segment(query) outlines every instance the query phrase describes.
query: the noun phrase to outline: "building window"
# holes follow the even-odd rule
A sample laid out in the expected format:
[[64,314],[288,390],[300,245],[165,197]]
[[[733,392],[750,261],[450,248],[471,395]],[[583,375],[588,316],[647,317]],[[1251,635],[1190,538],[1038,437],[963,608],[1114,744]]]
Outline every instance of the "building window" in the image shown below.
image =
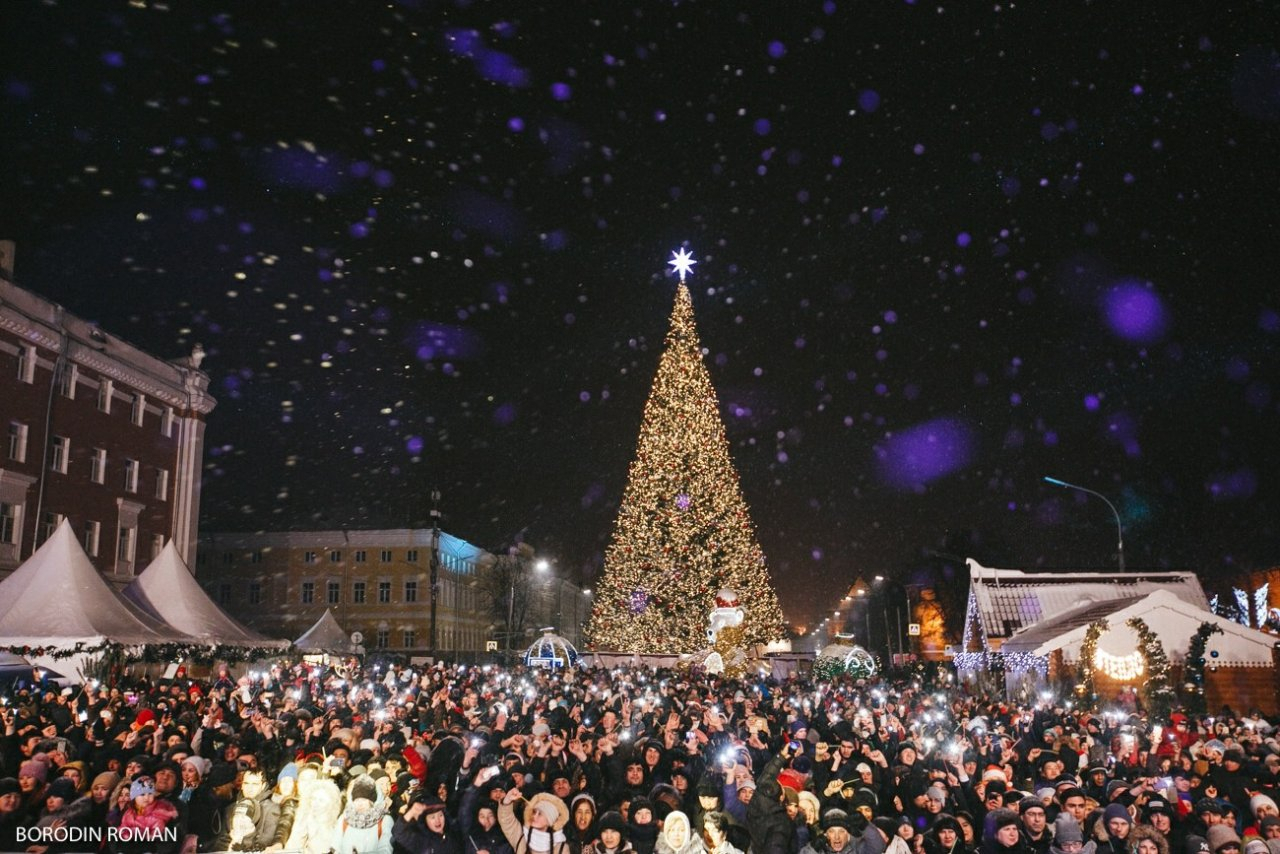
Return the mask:
[[171,437],[173,432],[173,425],[175,417],[174,409],[170,406],[166,406],[164,409],[161,422],[161,434],[166,437]]
[[140,463],[136,460],[130,459],[126,459],[125,464],[125,470],[124,487],[127,492],[135,494],[138,490],[138,477]]
[[379,649],[386,649],[389,645],[390,632],[389,629],[379,628],[376,633],[375,647]]
[[40,533],[40,542],[44,542],[50,539],[63,519],[63,515],[55,512],[45,512],[43,515],[43,520]]
[[165,544],[165,538],[163,534],[155,534],[152,536],[151,549],[151,559],[154,560],[160,556]]
[[[256,550],[250,553],[250,564],[261,564],[263,557],[263,552],[260,550]],[[165,473],[167,477],[167,472],[165,472]]]
[[135,529],[130,527],[121,527],[119,530],[117,556],[119,561],[125,563],[132,563],[135,551]]
[[233,565],[235,560],[234,552],[230,551],[227,551],[222,554],[222,563],[225,565]]
[[60,394],[69,399],[74,399],[78,377],[78,366],[64,363],[58,372],[57,386]]
[[99,553],[101,524],[96,521],[86,521],[83,535],[83,543],[86,553],[91,557],[98,557]]
[[406,581],[404,584],[404,601],[408,603],[417,602],[417,597],[418,585],[417,581]]
[[314,602],[315,596],[315,582],[308,581],[301,584],[301,602],[304,604],[310,604]]
[[142,426],[144,420],[146,405],[146,399],[144,394],[136,393],[132,396],[131,417],[132,423],[137,426]]
[[104,449],[95,448],[91,458],[91,481],[96,484],[105,484],[107,461],[107,451]]
[[413,629],[405,629],[403,632],[403,647],[406,649],[413,649],[416,645],[416,631]]
[[155,497],[160,500],[167,500],[169,484],[169,471],[166,469],[157,469],[156,476],[156,480]]
[[261,603],[262,595],[261,586],[260,582],[249,582],[247,590],[247,603],[252,605]]
[[364,604],[366,601],[366,582],[362,581],[353,582],[352,593],[352,601],[356,604]]
[[329,562],[333,563],[337,563],[341,562],[342,556],[342,552],[339,550],[331,550],[329,553]]
[[0,502],[0,544],[16,545],[18,533],[20,529],[20,505]]
[[51,470],[63,474],[67,474],[67,467],[70,454],[69,438],[55,435],[51,440],[50,455],[51,453],[50,466]]
[[418,558],[419,554],[417,549],[411,549],[406,552],[406,561],[415,563],[418,562]]
[[26,424],[14,421],[10,423],[9,432],[8,459],[20,463],[25,462],[29,430]]
[[378,602],[381,604],[386,604],[391,602],[391,583],[388,581],[380,581],[378,584]]
[[340,594],[341,588],[339,581],[329,581],[327,584],[327,604],[339,604],[341,600]]
[[309,564],[315,564],[317,561],[317,553],[314,551],[305,551],[304,554],[304,563]]
[[382,563],[387,563],[391,562],[392,558],[392,553],[390,549],[381,550],[381,554],[380,559]]
[[217,603],[224,606],[231,604],[232,584],[225,582],[221,582],[217,588]]
[[37,360],[36,347],[28,345],[20,347],[18,358],[18,378],[20,382],[27,383],[33,383],[34,379],[34,373]]
[[353,554],[353,559],[355,563],[365,563],[367,560],[367,552],[364,550],[356,550]]
[[104,413],[110,414],[113,394],[113,381],[102,377],[99,382],[97,405],[97,409]]

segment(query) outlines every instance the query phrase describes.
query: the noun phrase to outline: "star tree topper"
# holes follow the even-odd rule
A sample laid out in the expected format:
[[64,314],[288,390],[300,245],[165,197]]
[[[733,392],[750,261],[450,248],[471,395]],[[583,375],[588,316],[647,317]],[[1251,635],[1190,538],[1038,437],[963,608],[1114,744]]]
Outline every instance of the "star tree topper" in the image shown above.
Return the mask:
[[677,251],[673,251],[673,259],[668,262],[679,276],[682,283],[685,281],[686,275],[691,274],[693,266],[697,263],[687,251],[683,247]]

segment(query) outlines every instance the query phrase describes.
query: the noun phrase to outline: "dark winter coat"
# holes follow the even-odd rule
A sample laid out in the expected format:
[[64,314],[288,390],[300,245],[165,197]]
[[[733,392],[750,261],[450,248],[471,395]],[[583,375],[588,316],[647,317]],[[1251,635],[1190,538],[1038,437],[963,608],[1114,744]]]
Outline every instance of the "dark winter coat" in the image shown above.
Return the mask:
[[747,807],[746,824],[752,840],[751,846],[753,854],[795,854],[792,848],[794,841],[794,827],[781,802],[781,788],[776,778],[785,760],[780,754],[767,764],[758,778],[756,791]]

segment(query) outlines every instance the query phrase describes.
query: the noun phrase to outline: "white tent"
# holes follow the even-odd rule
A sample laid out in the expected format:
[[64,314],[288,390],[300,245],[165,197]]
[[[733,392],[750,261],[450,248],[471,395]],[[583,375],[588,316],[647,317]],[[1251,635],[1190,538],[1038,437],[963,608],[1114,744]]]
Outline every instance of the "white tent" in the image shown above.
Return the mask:
[[237,622],[212,601],[196,581],[170,540],[154,561],[122,591],[124,596],[150,615],[172,626],[180,626],[188,633],[207,643],[234,646],[288,648],[288,641],[268,639]]
[[294,645],[303,653],[325,653],[349,655],[354,654],[363,654],[363,647],[353,643],[334,617],[331,609],[327,609],[311,628],[295,641]]
[[[113,588],[94,567],[80,545],[68,521],[64,520],[49,539],[25,562],[0,584],[0,647],[26,647],[63,650],[79,647],[94,648],[107,641],[128,645],[200,642],[137,608]],[[34,653],[28,656],[35,664],[73,674],[85,661],[61,659]]]

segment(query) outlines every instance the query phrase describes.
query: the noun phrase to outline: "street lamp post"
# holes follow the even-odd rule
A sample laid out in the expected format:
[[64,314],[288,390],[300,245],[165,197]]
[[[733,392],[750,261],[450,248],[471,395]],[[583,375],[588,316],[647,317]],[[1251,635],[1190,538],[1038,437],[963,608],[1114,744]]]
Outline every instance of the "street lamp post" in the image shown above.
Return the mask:
[[1117,528],[1117,554],[1119,571],[1124,573],[1125,569],[1123,546],[1123,532],[1121,520],[1117,510],[1113,503],[1105,496],[1094,490],[1044,475],[1043,481],[1058,487],[1072,489],[1092,495],[1100,499],[1107,504],[1114,516]]
[[430,647],[432,658],[436,657],[437,647],[437,624],[439,556],[440,517],[439,502],[441,496],[438,489],[433,489],[431,493],[432,507],[430,514],[432,522],[432,546],[430,570]]

